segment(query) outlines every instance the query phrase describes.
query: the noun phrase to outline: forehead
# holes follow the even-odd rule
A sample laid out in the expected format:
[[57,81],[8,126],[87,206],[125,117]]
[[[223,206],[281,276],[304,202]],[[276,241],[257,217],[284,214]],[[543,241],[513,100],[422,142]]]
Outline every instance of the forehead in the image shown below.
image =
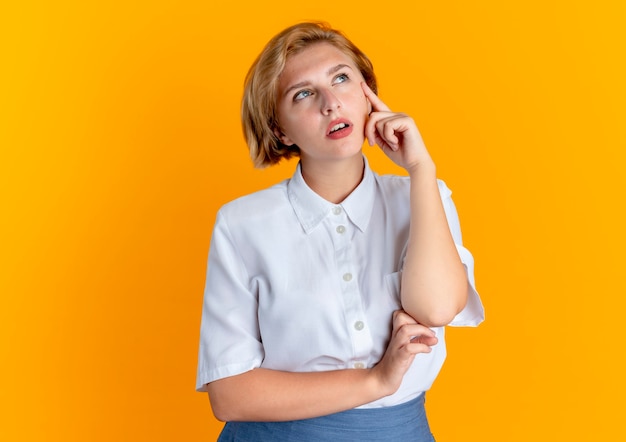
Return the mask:
[[359,70],[350,56],[330,43],[323,42],[315,43],[292,55],[287,60],[285,66],[279,77],[279,90],[288,87],[292,84],[307,81],[312,81],[318,76],[325,76],[330,68],[342,64],[348,65],[354,70]]

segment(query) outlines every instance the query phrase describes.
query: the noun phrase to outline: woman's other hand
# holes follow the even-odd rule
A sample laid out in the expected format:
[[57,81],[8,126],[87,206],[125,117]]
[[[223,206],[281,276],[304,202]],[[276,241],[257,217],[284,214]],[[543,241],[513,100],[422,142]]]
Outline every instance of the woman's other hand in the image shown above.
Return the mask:
[[416,322],[412,317],[402,310],[396,310],[393,315],[393,323],[391,339],[381,360],[371,371],[376,377],[382,389],[389,395],[394,393],[399,388],[403,378],[417,354],[431,352],[431,347],[437,344],[438,340],[433,330]]

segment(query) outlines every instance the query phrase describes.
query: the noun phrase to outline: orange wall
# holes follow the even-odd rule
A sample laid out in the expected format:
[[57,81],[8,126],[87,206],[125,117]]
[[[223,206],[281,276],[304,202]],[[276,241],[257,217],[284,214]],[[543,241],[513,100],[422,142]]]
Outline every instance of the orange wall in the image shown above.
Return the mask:
[[[626,7],[624,1],[487,1],[346,3],[318,0],[305,7],[291,0],[241,3],[196,1],[74,2],[62,0],[6,2],[0,10],[0,113],[0,272],[1,440],[93,441],[126,440],[213,440],[221,425],[212,418],[206,396],[193,392],[206,254],[216,210],[222,203],[290,176],[294,162],[264,171],[252,170],[241,136],[238,114],[242,80],[248,67],[267,39],[285,26],[304,19],[324,19],[344,31],[371,56],[378,72],[381,98],[393,108],[413,114],[457,204],[467,245],[475,254],[477,283],[487,310],[487,321],[477,329],[449,330],[449,359],[427,402],[433,429],[440,441],[615,440],[625,437],[622,397],[626,394],[623,319],[626,295],[624,280],[624,199]],[[379,172],[397,172],[374,148],[365,149]]]

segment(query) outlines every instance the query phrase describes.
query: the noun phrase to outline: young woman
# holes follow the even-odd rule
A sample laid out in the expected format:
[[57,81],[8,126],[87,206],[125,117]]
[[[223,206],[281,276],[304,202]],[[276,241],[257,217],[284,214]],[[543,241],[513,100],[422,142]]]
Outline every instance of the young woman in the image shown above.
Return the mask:
[[[219,441],[364,441],[433,440],[424,411],[424,396],[440,370],[446,354],[443,332],[444,325],[476,325],[483,320],[483,309],[473,285],[473,257],[462,245],[458,218],[447,187],[436,178],[435,167],[410,116],[391,111],[376,94],[376,80],[370,60],[342,34],[321,23],[303,23],[287,28],[272,39],[254,63],[246,79],[242,110],[244,132],[255,165],[262,167],[296,155],[300,160],[291,179],[223,206],[217,216],[209,254],[196,389],[208,392],[215,416],[226,423]],[[365,141],[379,146],[390,159],[407,171],[408,176],[376,176],[361,151]]]

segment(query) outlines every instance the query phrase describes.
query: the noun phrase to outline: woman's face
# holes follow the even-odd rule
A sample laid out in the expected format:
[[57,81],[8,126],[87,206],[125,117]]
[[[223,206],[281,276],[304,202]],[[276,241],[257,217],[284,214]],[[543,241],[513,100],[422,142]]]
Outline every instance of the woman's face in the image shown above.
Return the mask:
[[370,108],[360,83],[364,81],[363,76],[350,57],[329,43],[315,43],[288,59],[278,81],[277,111],[280,130],[277,134],[284,145],[297,145],[300,149],[300,156],[303,163],[310,161],[330,161],[348,158],[360,153],[364,140],[364,127]]

